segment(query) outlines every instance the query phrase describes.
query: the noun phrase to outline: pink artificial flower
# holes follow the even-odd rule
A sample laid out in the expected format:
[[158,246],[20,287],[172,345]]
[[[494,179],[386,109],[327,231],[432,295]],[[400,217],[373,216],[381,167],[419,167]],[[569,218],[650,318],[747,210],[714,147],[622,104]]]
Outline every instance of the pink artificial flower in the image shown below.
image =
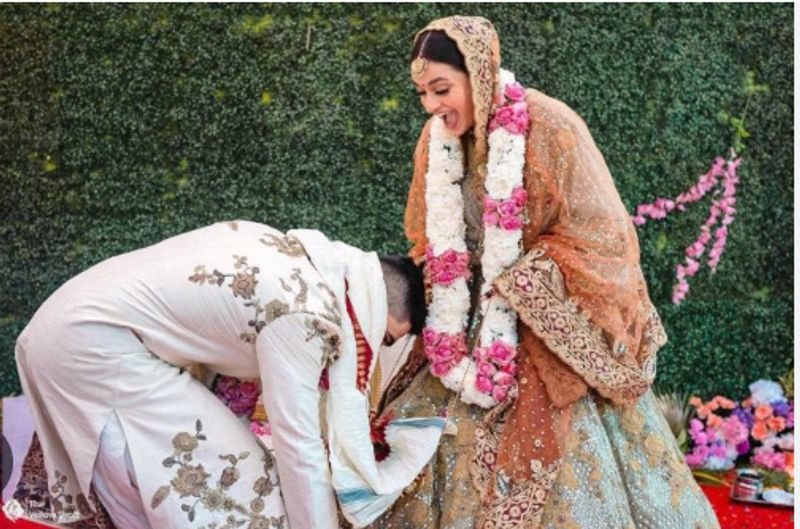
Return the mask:
[[497,385],[502,387],[507,388],[511,387],[514,383],[514,376],[509,373],[502,371],[498,371],[493,375],[493,380]]
[[476,386],[479,391],[486,394],[491,394],[494,388],[494,384],[492,383],[491,379],[487,377],[479,374],[476,378]]
[[782,452],[774,452],[771,448],[763,447],[759,447],[754,450],[754,455],[752,459],[752,462],[772,470],[783,471],[786,463],[786,459]]
[[518,216],[522,211],[522,206],[519,205],[516,200],[512,198],[501,202],[497,209],[501,216],[503,217]]
[[509,106],[503,106],[496,111],[493,117],[492,122],[497,124],[497,126],[504,126],[511,122],[513,118],[514,114],[514,110]]
[[454,366],[451,362],[447,361],[433,362],[430,369],[432,374],[437,377],[442,377],[446,375],[451,371]]
[[513,360],[516,355],[516,351],[514,347],[501,340],[495,340],[489,348],[489,357],[500,366],[506,365]]
[[749,431],[746,425],[742,423],[740,419],[734,415],[732,415],[725,419],[721,429],[723,436],[728,443],[734,445],[739,445],[748,439],[749,435]]
[[426,272],[432,283],[446,285],[451,283],[460,277],[469,278],[471,274],[469,268],[469,252],[457,252],[453,249],[449,249],[439,256],[435,256],[432,248],[430,246],[426,252]]
[[502,217],[500,220],[500,227],[507,231],[512,231],[517,230],[522,228],[523,224],[523,220],[516,216],[512,217]]
[[523,186],[517,186],[512,190],[511,198],[516,201],[516,202],[521,208],[525,206],[527,202],[528,197],[527,192]]
[[269,422],[261,423],[257,421],[252,421],[250,424],[250,431],[254,433],[257,436],[262,437],[267,435],[271,435],[271,427]]
[[522,109],[515,112],[510,122],[504,125],[504,126],[509,133],[517,135],[526,135],[529,125],[529,115],[527,109]]
[[505,96],[512,100],[516,102],[523,101],[525,97],[525,90],[520,83],[516,83],[506,85],[505,90]]
[[500,402],[504,401],[508,394],[508,388],[498,385],[493,388],[491,395],[495,401]]
[[510,362],[510,363],[501,367],[501,371],[502,371],[511,375],[514,376],[517,374],[518,368],[518,364],[515,362]]
[[256,381],[243,381],[239,386],[239,390],[242,397],[253,399],[257,399],[261,392],[260,384]]
[[483,376],[491,378],[497,372],[497,368],[489,362],[479,362],[477,365],[478,373]]
[[487,212],[483,214],[482,220],[485,226],[490,227],[494,227],[498,225],[500,221],[500,216],[495,212]]
[[714,444],[710,449],[709,454],[713,457],[717,457],[725,460],[728,456],[728,452],[726,446],[723,444]]

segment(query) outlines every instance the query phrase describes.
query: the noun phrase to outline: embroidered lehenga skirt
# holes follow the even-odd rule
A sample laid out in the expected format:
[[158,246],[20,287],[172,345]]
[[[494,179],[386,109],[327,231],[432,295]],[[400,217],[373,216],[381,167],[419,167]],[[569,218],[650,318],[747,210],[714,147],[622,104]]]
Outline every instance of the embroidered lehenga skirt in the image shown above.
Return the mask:
[[[717,529],[719,525],[709,503],[694,479],[652,393],[648,392],[632,407],[618,408],[591,394],[574,404],[569,432],[564,442],[564,455],[555,483],[550,492],[538,527],[544,529],[654,529]],[[437,456],[417,483],[402,497],[391,511],[370,527],[377,529],[469,529],[474,526],[480,503],[480,496],[473,483],[470,467],[475,456],[475,426],[485,411],[464,404],[424,370],[389,408],[402,417],[406,413],[434,412],[448,409],[458,424],[458,434],[444,438]],[[529,525],[520,525],[510,522],[500,527],[534,529]]]

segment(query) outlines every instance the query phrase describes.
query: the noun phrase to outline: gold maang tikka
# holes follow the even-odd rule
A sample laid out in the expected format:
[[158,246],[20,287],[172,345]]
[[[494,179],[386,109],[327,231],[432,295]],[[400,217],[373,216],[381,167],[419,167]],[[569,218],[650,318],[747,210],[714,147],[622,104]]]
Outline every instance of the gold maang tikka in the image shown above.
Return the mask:
[[429,63],[427,59],[423,57],[424,52],[427,41],[431,34],[429,31],[425,36],[419,48],[418,56],[411,62],[410,67],[412,78],[418,78],[423,75],[427,68]]
[[412,61],[410,66],[411,74],[412,78],[418,78],[422,76],[426,70],[428,66],[428,60],[421,57],[417,57]]

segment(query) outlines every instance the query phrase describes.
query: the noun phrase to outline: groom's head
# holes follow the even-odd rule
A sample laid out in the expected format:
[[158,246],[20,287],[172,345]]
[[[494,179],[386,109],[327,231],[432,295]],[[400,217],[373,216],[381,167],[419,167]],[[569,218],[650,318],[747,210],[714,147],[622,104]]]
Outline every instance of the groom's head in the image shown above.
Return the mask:
[[382,256],[380,260],[387,292],[388,314],[388,323],[384,341],[384,345],[390,345],[403,336],[409,333],[419,335],[423,328],[427,313],[425,302],[424,282],[422,272],[409,257],[401,256]]

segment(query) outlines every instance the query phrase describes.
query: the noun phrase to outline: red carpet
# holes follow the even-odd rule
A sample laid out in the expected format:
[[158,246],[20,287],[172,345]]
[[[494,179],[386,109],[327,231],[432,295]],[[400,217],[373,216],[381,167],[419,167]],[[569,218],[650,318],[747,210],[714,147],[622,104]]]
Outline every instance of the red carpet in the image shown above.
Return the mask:
[[[722,529],[791,529],[793,525],[793,509],[763,507],[731,502],[728,496],[730,490],[725,487],[709,486],[705,485],[701,487],[708,497],[719,519]],[[0,512],[0,529],[42,529],[44,526],[21,520],[14,522],[10,521]]]

